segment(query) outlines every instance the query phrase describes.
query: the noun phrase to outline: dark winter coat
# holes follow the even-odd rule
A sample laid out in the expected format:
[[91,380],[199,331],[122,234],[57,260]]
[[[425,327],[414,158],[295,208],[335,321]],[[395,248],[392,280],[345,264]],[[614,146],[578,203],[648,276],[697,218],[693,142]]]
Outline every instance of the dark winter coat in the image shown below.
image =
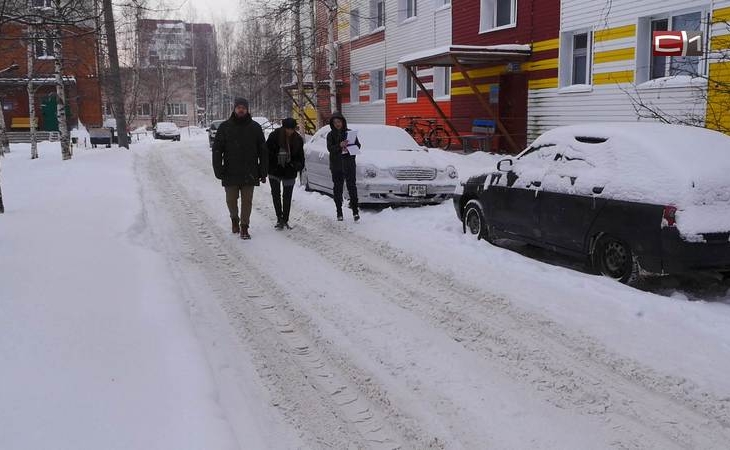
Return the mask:
[[[343,157],[342,150],[340,143],[346,140],[348,128],[346,120],[343,115],[338,112],[335,112],[330,119],[329,125],[330,123],[331,130],[327,135],[327,147],[329,154],[329,165],[331,171],[342,171],[342,161]],[[343,127],[340,131],[334,127],[333,122],[336,117],[343,121]],[[359,149],[361,146],[359,140],[358,138],[355,143]],[[344,155],[349,158],[355,158],[355,155],[350,156]]]
[[212,160],[213,168],[216,178],[221,179],[223,186],[231,186],[240,185],[255,186],[259,185],[259,180],[266,177],[268,172],[268,152],[262,128],[257,122],[252,120],[251,115],[247,114],[242,118],[237,118],[234,112],[231,117],[219,125],[214,142],[212,152]]
[[305,164],[305,160],[303,147],[304,143],[301,137],[296,131],[290,136],[288,148],[290,157],[290,161],[283,166],[279,164],[278,155],[280,148],[287,148],[286,143],[286,130],[281,126],[272,132],[266,142],[268,150],[269,160],[268,171],[269,175],[277,177],[281,179],[293,179],[297,177],[297,173],[303,169]]

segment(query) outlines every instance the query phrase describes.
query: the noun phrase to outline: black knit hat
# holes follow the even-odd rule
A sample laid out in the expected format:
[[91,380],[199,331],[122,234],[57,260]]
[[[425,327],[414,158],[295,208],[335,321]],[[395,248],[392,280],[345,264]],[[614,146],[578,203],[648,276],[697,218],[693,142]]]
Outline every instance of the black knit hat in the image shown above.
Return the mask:
[[236,97],[234,101],[234,108],[240,105],[246,107],[244,108],[249,109],[249,104],[248,100],[242,97]]
[[290,117],[288,117],[282,120],[282,127],[285,128],[292,129],[296,129],[297,127],[297,123],[295,119]]

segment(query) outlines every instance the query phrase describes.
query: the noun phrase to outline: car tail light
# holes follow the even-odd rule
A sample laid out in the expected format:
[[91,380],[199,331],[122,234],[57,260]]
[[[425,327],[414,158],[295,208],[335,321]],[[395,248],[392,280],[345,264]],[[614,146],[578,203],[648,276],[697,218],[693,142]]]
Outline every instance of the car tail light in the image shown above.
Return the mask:
[[674,206],[665,206],[664,208],[662,220],[662,228],[671,227],[676,227],[676,216],[677,208]]

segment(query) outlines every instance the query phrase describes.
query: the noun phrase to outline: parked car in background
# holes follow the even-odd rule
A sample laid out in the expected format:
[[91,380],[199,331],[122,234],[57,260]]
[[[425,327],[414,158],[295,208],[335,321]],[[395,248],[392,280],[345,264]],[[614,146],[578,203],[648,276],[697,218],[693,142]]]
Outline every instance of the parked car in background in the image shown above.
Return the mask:
[[454,205],[466,233],[492,241],[501,238],[515,239],[565,254],[587,259],[596,272],[626,283],[634,283],[645,273],[667,274],[701,270],[730,272],[730,137],[715,131],[693,127],[647,123],[617,123],[559,127],[544,134],[518,156],[500,161],[495,170],[465,181],[454,199]]
[[180,141],[180,130],[175,123],[171,122],[157,122],[153,130],[153,135],[154,139],[166,139],[176,141]]
[[[438,162],[431,156],[426,148],[418,145],[409,134],[402,129],[394,126],[366,124],[347,124],[350,129],[357,130],[362,153],[357,156],[357,183],[359,204],[419,205],[440,203],[452,197],[458,183],[458,174],[455,167]],[[332,194],[333,184],[329,167],[329,154],[326,143],[327,135],[331,129],[329,125],[319,129],[305,145],[305,167],[300,176],[300,181],[307,189]]]
[[[116,118],[108,118],[103,121],[102,128],[110,129],[111,135],[111,140],[113,144],[118,144],[118,134],[116,130]],[[128,126],[126,131],[128,138],[128,142],[132,143],[131,138],[131,131]]]
[[263,131],[266,139],[268,139],[269,134],[275,129],[274,123],[269,120],[268,118],[260,116],[255,116],[251,118],[261,125]]
[[221,123],[222,123],[226,120],[216,120],[212,121],[207,129],[210,148],[211,146],[212,149],[215,138],[217,130]]

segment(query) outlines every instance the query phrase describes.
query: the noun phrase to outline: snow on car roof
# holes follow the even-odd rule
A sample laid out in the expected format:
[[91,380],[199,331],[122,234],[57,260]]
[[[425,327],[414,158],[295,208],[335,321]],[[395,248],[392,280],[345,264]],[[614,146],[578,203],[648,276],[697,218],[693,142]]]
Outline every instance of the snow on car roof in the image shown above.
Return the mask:
[[[428,152],[423,151],[423,147],[419,146],[407,132],[401,128],[387,125],[371,124],[348,123],[348,129],[357,130],[362,153],[358,157],[358,163],[372,163],[382,167],[411,165],[416,166],[425,166],[441,168],[446,165],[433,159]],[[327,145],[323,141],[331,129],[329,124],[319,130],[315,135],[318,140],[315,145]]]
[[[698,127],[652,123],[611,123],[607,124],[588,124],[559,127],[545,133],[533,143],[533,147],[548,144],[560,144],[568,147],[562,152],[571,154],[573,158],[583,158],[590,162],[598,169],[604,168],[610,170],[612,176],[619,176],[634,187],[639,198],[632,196],[634,200],[641,200],[645,197],[662,197],[660,190],[674,195],[672,185],[681,190],[701,184],[716,186],[730,184],[730,137],[718,132]],[[594,138],[600,138],[605,142],[596,142]]]
[[375,124],[370,124],[348,123],[348,128],[358,131],[358,138],[364,150],[382,150],[403,149],[420,150],[421,148],[405,130],[395,126]]

